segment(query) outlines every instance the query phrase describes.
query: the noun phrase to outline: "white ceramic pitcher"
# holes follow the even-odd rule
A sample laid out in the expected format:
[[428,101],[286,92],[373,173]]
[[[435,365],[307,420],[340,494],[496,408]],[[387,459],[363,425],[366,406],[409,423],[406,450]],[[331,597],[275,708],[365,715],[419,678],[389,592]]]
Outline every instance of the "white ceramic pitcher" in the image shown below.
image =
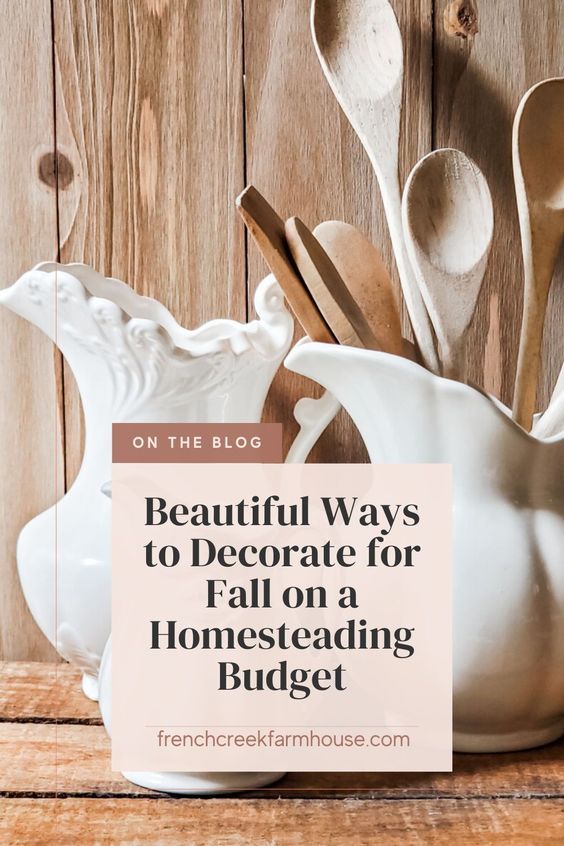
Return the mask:
[[72,487],[56,506],[40,514],[25,526],[19,537],[17,551],[19,574],[25,597],[37,624],[62,656],[82,669],[84,692],[97,699],[97,675],[101,656],[110,632],[111,605],[110,500],[101,493],[101,487],[111,476],[111,422],[259,422],[269,385],[292,339],[293,321],[284,306],[281,290],[272,276],[265,278],[256,291],[255,306],[260,319],[244,324],[229,320],[214,320],[192,331],[181,328],[160,302],[140,296],[121,281],[105,278],[86,266],[43,263],[23,275],[14,285],[0,292],[0,303],[37,326],[55,342],[74,372],[83,405],[86,427],[85,450],[81,469]]
[[[124,772],[123,776],[134,784],[152,790],[181,795],[217,795],[260,788],[279,780],[285,773],[278,772],[163,772],[137,771],[139,772]],[[112,646],[110,637],[103,654],[99,676],[99,706],[106,731],[111,737],[112,662]]]
[[[304,426],[315,436],[323,430],[341,403],[357,425],[373,463],[447,463],[453,466],[454,504],[454,748],[459,751],[506,751],[544,744],[564,734],[564,435],[542,441],[530,436],[512,421],[506,408],[473,387],[435,376],[411,361],[383,353],[302,341],[292,349],[285,362],[287,368],[314,380],[332,392],[320,400],[309,400]],[[317,419],[313,408],[320,403]]]

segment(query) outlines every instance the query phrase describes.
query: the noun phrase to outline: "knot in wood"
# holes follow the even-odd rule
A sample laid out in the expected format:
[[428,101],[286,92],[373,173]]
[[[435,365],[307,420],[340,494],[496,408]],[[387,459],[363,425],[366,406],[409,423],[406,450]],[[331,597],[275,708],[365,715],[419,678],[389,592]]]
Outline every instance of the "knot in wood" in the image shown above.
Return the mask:
[[38,168],[39,179],[45,184],[54,189],[58,187],[63,190],[69,186],[74,177],[74,172],[73,167],[69,159],[58,150],[57,153],[51,152],[42,155],[39,161]]
[[444,14],[444,29],[448,36],[455,37],[460,37],[465,39],[478,33],[478,17],[476,9],[472,2],[468,0],[453,0],[446,8]]

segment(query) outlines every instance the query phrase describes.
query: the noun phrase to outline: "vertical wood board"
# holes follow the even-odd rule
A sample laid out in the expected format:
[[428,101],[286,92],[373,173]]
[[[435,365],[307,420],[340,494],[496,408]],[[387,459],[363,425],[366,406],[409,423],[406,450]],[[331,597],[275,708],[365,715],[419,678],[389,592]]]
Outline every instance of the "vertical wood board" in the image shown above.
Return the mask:
[[[15,552],[18,533],[31,518],[55,502],[62,489],[63,469],[62,459],[60,358],[49,341],[36,328],[0,307],[0,355],[3,362],[0,413],[0,475],[1,479],[0,540],[0,656],[16,659],[52,659],[55,654],[33,621],[24,600],[16,570]],[[53,163],[54,149],[51,18],[49,0],[5,5],[0,43],[0,149],[2,153],[2,168],[0,172],[0,252],[2,259],[0,286],[4,288],[39,261],[54,259],[57,248],[56,194]]]
[[[508,404],[512,402],[523,296],[523,275],[520,239],[513,181],[511,149],[512,125],[518,102],[529,87],[547,77],[561,75],[564,71],[564,26],[561,3],[556,0],[517,3],[513,0],[477,3],[480,33],[467,41],[446,36],[442,18],[446,0],[436,0],[433,130],[435,147],[456,146],[475,159],[489,181],[495,208],[495,235],[487,274],[468,346],[470,353],[470,378],[500,396]],[[564,265],[562,261],[553,282],[545,331],[543,358],[544,365],[539,394],[539,408],[545,407],[564,358]]]
[[[62,261],[85,261],[104,274],[116,276],[131,284],[137,292],[162,300],[181,324],[191,328],[217,316],[245,320],[244,234],[233,203],[243,184],[242,33],[240,0],[122,0],[55,0],[57,140],[60,153],[66,158],[72,178],[59,195]],[[69,484],[79,468],[82,445],[80,406],[69,368],[65,368],[65,396]]]
[[[309,26],[309,3],[302,0],[245,0],[246,145],[248,179],[267,197],[283,218],[298,214],[310,228],[325,219],[341,219],[356,225],[368,235],[382,252],[398,286],[385,219],[376,180],[366,155],[325,80],[314,49]],[[431,147],[431,87],[432,13],[431,0],[393,0],[404,39],[406,72],[400,158],[402,178],[419,157]],[[313,460],[330,462],[367,460],[365,450],[352,422],[342,413],[312,453]],[[269,419],[284,421],[287,444],[296,432],[292,412],[296,400],[302,395],[317,395],[314,385],[302,378],[283,370],[275,380],[268,411]],[[266,272],[266,266],[252,243],[248,255],[249,281],[251,292]]]

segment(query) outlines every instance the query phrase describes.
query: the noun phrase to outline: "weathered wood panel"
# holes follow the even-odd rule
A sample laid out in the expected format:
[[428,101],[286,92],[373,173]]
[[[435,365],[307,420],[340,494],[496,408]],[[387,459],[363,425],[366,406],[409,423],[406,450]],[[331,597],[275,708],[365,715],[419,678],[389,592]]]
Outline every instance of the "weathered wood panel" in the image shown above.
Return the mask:
[[[558,743],[538,750],[494,755],[456,755],[453,773],[350,773],[342,772],[310,773],[290,773],[274,785],[253,791],[252,796],[296,798],[342,798],[351,797],[383,799],[488,798],[500,799],[546,797],[564,799],[563,773],[564,767],[564,744]],[[26,794],[31,791],[41,794],[52,794],[56,791],[66,794],[146,796],[148,792],[126,781],[119,773],[111,771],[110,754],[110,741],[103,726],[90,724],[14,723],[0,721],[0,794]]]
[[112,846],[136,846],[145,842],[155,846],[208,846],[212,843],[224,846],[282,846],[320,846],[327,843],[333,846],[371,846],[377,842],[391,846],[474,846],[478,842],[491,846],[528,846],[562,842],[564,835],[564,818],[559,800],[506,801],[436,800],[427,802],[356,800],[297,800],[193,799],[185,802],[172,799],[65,799],[26,799],[4,800],[0,820],[0,831],[22,846],[36,846],[39,833],[41,846]]
[[[54,793],[55,789],[66,794],[146,796],[148,792],[124,780],[119,773],[110,772],[110,742],[100,722],[98,706],[83,696],[80,689],[80,674],[67,664],[21,663],[0,663],[0,794]],[[312,797],[339,798],[350,796],[381,799],[504,798],[564,797],[562,774],[564,767],[564,742],[559,742],[537,749],[494,755],[454,755],[454,773],[290,773],[275,785],[252,792],[254,796]],[[55,759],[57,763],[56,782],[54,776]]]
[[[219,316],[245,320],[244,235],[233,201],[243,186],[242,29],[240,0],[122,0],[55,0],[57,139],[60,152],[68,159],[72,179],[59,195],[62,261],[84,261],[103,273],[124,279],[140,293],[160,299],[182,324],[190,327]],[[79,467],[81,448],[79,401],[67,368],[65,374],[68,482]]]
[[[331,93],[315,54],[309,27],[309,3],[302,0],[245,0],[246,135],[248,181],[253,182],[284,218],[297,214],[311,227],[324,219],[341,219],[356,225],[372,238],[395,273],[390,243],[377,185],[366,155]],[[405,43],[406,74],[401,155],[401,169],[403,175],[431,145],[431,63],[432,57],[431,0],[396,0],[393,4],[398,16]],[[362,461],[365,453],[353,424],[342,414],[313,454],[317,461]],[[287,439],[294,433],[292,409],[297,398],[314,391],[310,382],[282,370],[276,379],[269,406],[269,418],[284,421]],[[251,290],[265,273],[265,265],[252,244],[249,250],[249,278]]]
[[[519,100],[530,86],[546,77],[561,75],[564,67],[564,25],[559,0],[516,3],[512,0],[478,3],[479,33],[468,41],[446,36],[441,16],[447,0],[441,0],[436,6],[434,96],[434,145],[459,147],[475,159],[488,178],[495,206],[496,230],[489,267],[468,347],[471,352],[470,378],[501,396],[509,404],[512,399],[521,318],[523,277],[519,231],[513,183],[511,151],[512,122]],[[564,269],[563,265],[553,283],[545,335],[543,379],[539,399],[539,409],[545,406],[564,357]]]
[[557,743],[536,750],[496,755],[456,755],[453,773],[290,773],[276,784],[240,798],[202,799],[163,798],[133,785],[111,770],[108,738],[102,726],[90,724],[96,705],[77,698],[79,674],[69,666],[41,663],[0,665],[0,841],[21,844],[136,844],[144,842],[163,844],[292,844],[401,844],[523,844],[560,843],[564,838],[562,767],[564,744]]
[[[2,362],[2,380],[0,412],[0,501],[0,655],[18,659],[30,657],[52,659],[54,652],[40,633],[26,607],[17,576],[15,554],[18,533],[28,520],[53,503],[62,489],[63,469],[62,464],[60,358],[49,341],[26,322],[1,307],[0,312],[0,354]],[[55,148],[53,110],[51,17],[49,0],[36,0],[32,3],[2,4],[2,29],[0,39],[0,149],[2,153],[2,167],[0,171],[0,253],[2,257],[0,286],[4,288],[39,261],[53,259],[57,251],[56,185],[53,160]]]
[[0,662],[0,722],[15,720],[26,722],[35,722],[61,720],[84,721],[102,723],[98,704],[84,696],[81,685],[81,674],[68,663],[26,662],[17,662]]

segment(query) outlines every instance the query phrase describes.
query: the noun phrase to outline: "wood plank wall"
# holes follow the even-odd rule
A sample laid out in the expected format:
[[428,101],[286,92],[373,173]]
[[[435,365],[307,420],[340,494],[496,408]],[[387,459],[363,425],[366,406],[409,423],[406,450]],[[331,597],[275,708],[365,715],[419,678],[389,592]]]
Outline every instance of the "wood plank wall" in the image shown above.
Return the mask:
[[[35,262],[60,255],[63,261],[86,261],[104,273],[124,278],[140,292],[160,298],[183,324],[192,325],[219,315],[243,320],[250,311],[249,299],[266,269],[236,217],[233,200],[246,181],[254,181],[284,216],[297,213],[311,226],[328,217],[349,220],[370,235],[391,263],[391,252],[375,180],[363,150],[334,101],[315,58],[309,33],[308,0],[52,0],[0,0],[4,23],[0,37],[0,192],[1,285],[7,285]],[[445,36],[442,21],[446,0],[392,0],[404,37],[407,67],[401,157],[402,179],[419,156],[436,146],[459,146],[475,158],[490,181],[496,209],[496,242],[472,334],[471,379],[511,401],[521,304],[522,273],[510,159],[511,120],[520,96],[535,80],[564,73],[564,31],[559,0],[478,0],[480,32],[472,42]],[[69,371],[47,341],[23,322],[4,311],[0,312],[0,350],[4,361],[0,423],[1,506],[0,511],[0,658],[47,659],[53,654],[27,614],[16,576],[14,550],[18,530],[31,516],[49,505],[72,480],[80,464],[82,425],[79,400]],[[554,282],[544,348],[542,400],[546,401],[564,355],[562,270]],[[364,460],[365,452],[352,424],[342,414],[316,450],[315,460]],[[287,421],[288,438],[292,436],[291,409],[296,398],[313,387],[281,371],[272,390],[266,417]]]
[[[0,312],[1,397],[0,422],[0,656],[16,659],[52,659],[54,652],[33,623],[23,601],[15,565],[15,545],[20,528],[37,513],[51,504],[62,491],[62,394],[61,359],[48,340],[35,329],[2,308]],[[53,92],[51,18],[49,2],[13,3],[2,0],[2,27],[0,35],[0,226],[0,286],[6,286],[39,260],[55,258],[57,251],[57,216],[53,159],[54,149]]]

